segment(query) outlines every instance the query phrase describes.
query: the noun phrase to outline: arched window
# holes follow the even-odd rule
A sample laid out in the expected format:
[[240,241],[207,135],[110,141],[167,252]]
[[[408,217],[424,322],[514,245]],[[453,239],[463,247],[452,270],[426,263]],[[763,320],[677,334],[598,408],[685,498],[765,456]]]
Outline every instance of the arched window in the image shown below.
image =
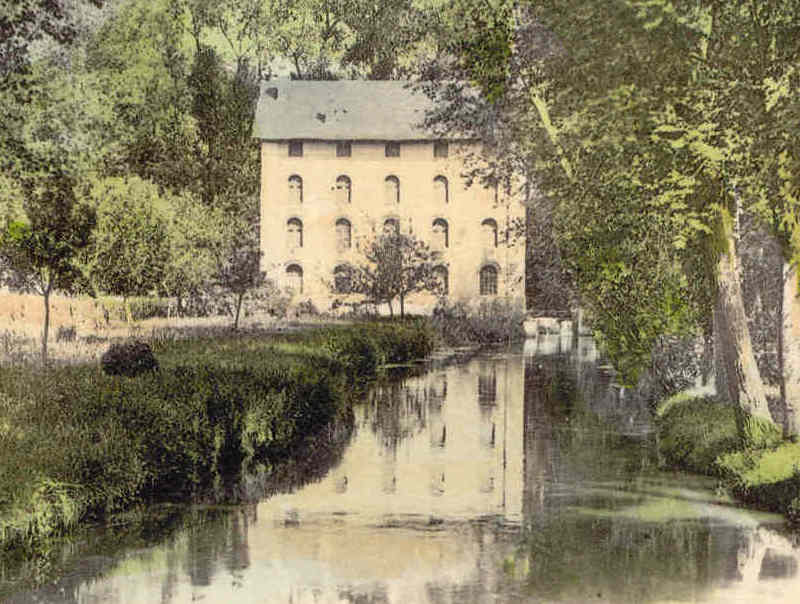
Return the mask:
[[298,264],[291,264],[286,269],[286,279],[288,287],[292,289],[296,293],[303,293],[303,270]]
[[433,221],[432,227],[433,233],[433,247],[439,249],[446,249],[449,245],[449,229],[447,221],[441,218],[438,218]]
[[481,223],[484,243],[485,247],[497,247],[498,241],[498,230],[497,223],[494,219],[488,218]]
[[344,175],[340,175],[336,180],[336,201],[342,203],[351,203],[351,182],[350,178]]
[[297,175],[291,175],[288,180],[288,197],[290,203],[302,203],[303,199],[303,182],[301,177]]
[[480,295],[497,295],[497,269],[491,265],[487,265],[482,268],[480,272],[480,278],[479,283]]
[[336,221],[335,227],[337,251],[343,251],[351,248],[351,224],[346,218],[341,218]]
[[346,265],[339,265],[334,268],[334,286],[335,292],[343,294],[351,292],[351,277],[350,268]]
[[399,221],[394,218],[389,218],[385,220],[383,227],[383,233],[386,235],[394,234],[395,235],[399,234],[400,230]]
[[289,247],[303,247],[303,225],[301,220],[297,218],[292,218],[287,221],[287,227],[288,243]]
[[391,175],[386,177],[385,181],[384,192],[385,202],[388,204],[398,204],[400,201],[400,186],[399,179],[395,176]]
[[435,177],[433,182],[434,186],[435,200],[441,203],[449,203],[449,192],[448,183],[447,179],[443,176],[440,175]]
[[442,295],[447,295],[449,292],[449,273],[447,268],[441,264],[433,268],[433,274],[438,287],[438,293]]

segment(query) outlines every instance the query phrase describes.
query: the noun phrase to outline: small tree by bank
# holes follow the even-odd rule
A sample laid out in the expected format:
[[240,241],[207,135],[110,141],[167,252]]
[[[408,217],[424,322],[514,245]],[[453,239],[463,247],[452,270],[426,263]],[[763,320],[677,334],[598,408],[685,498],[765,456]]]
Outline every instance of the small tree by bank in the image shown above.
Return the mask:
[[238,329],[241,311],[246,294],[263,286],[267,283],[265,273],[260,269],[261,253],[256,230],[252,229],[246,221],[239,221],[233,220],[233,224],[226,227],[225,240],[217,251],[217,267],[214,277],[214,281],[217,286],[234,297],[234,330]]
[[12,288],[35,293],[43,297],[44,307],[44,317],[42,333],[42,362],[46,366],[50,316],[50,295],[57,290],[70,290],[79,282],[81,274],[77,262],[78,255],[88,244],[95,221],[95,211],[87,205],[78,202],[75,193],[74,181],[66,172],[57,172],[40,178],[32,178],[23,185],[25,218],[8,222],[0,234],[0,282]]
[[357,267],[348,265],[342,269],[343,274],[337,276],[333,288],[338,293],[352,293],[364,295],[366,302],[374,304],[386,303],[389,307],[390,315],[394,316],[393,300],[399,299],[400,317],[405,317],[405,302],[408,296],[415,293],[426,291],[436,294],[442,294],[442,286],[434,270],[433,256],[427,244],[412,235],[395,232],[385,232],[366,245],[363,252],[366,262]]

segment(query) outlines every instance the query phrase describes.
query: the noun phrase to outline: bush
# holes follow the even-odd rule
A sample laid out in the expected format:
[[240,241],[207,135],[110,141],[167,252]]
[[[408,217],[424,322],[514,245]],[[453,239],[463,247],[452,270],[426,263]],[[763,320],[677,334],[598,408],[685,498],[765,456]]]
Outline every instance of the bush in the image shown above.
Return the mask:
[[102,356],[101,363],[104,372],[108,375],[121,375],[129,377],[135,377],[145,372],[158,370],[159,365],[148,344],[141,341],[133,341],[129,342],[112,344]]
[[656,421],[659,439],[659,449],[667,464],[698,473],[716,475],[721,471],[715,463],[718,456],[737,450],[739,443],[735,412],[732,406],[722,404],[712,397],[693,398],[679,395],[663,403]]
[[475,311],[463,302],[457,302],[451,305],[445,302],[438,304],[433,313],[432,322],[440,338],[446,345],[455,346],[461,345],[501,343],[510,340],[522,340],[525,336],[523,328],[524,312],[512,303],[507,303],[503,300],[496,299],[491,301],[482,301]]
[[331,329],[325,331],[325,340],[322,348],[331,358],[341,363],[345,370],[351,372],[356,376],[367,376],[375,373],[377,368],[382,362],[381,354],[375,341],[366,333],[360,330]]

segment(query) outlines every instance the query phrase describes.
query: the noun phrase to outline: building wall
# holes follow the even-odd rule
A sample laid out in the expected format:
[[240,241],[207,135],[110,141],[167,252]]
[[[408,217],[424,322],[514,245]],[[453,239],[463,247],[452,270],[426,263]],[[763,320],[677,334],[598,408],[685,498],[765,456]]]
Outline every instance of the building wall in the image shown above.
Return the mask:
[[[303,157],[289,157],[289,143],[263,141],[261,149],[261,243],[264,254],[263,268],[282,288],[292,284],[286,268],[297,264],[303,271],[302,292],[296,292],[295,301],[310,299],[322,310],[328,310],[333,299],[343,297],[330,293],[335,266],[349,262],[357,265],[364,261],[360,249],[383,231],[384,220],[391,218],[398,220],[402,233],[412,233],[438,250],[441,264],[448,268],[449,300],[472,301],[496,296],[479,296],[479,272],[483,266],[494,265],[498,274],[497,297],[504,298],[506,294],[518,305],[524,305],[524,240],[513,241],[507,246],[503,240],[505,227],[516,218],[524,218],[524,204],[476,184],[467,188],[461,176],[465,154],[476,149],[467,145],[450,143],[448,158],[434,158],[434,142],[400,142],[400,157],[385,157],[385,141],[372,142],[352,141],[350,157],[337,157],[336,141],[303,141]],[[342,218],[351,223],[351,248],[342,250],[337,244],[336,224]],[[448,229],[447,248],[435,243],[433,224],[438,218],[446,221]],[[423,295],[409,301],[409,310],[428,310],[435,301],[430,295]],[[386,196],[386,179],[393,175],[399,182],[399,202]],[[290,190],[289,179],[298,175],[302,180],[302,202]],[[351,179],[349,201],[336,184],[340,175]],[[487,228],[481,225],[487,219],[495,220],[498,227],[496,247]],[[302,246],[297,245],[297,233],[290,232],[289,220],[302,222]],[[439,175],[447,179],[447,201],[433,180]]]

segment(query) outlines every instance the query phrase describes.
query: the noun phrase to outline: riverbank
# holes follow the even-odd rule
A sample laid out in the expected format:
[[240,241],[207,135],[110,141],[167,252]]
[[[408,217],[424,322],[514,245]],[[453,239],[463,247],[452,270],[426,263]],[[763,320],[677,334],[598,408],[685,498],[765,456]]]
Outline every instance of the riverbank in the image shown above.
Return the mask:
[[800,526],[800,443],[783,442],[775,447],[758,450],[742,450],[737,433],[735,409],[731,406],[723,404],[711,395],[698,396],[683,392],[664,401],[656,409],[656,421],[659,438],[659,450],[667,465],[692,472],[717,477],[725,488],[738,499],[758,509],[781,513],[795,526]]
[[161,368],[135,378],[108,376],[95,364],[58,367],[45,372],[29,367],[0,368],[0,548],[35,547],[37,543],[89,521],[100,521],[138,505],[168,501],[218,502],[243,500],[253,488],[253,478],[274,474],[303,444],[349,410],[350,403],[363,384],[376,376],[382,366],[427,356],[433,350],[434,334],[424,320],[399,323],[365,323],[261,336],[254,335],[202,336],[151,342]]

